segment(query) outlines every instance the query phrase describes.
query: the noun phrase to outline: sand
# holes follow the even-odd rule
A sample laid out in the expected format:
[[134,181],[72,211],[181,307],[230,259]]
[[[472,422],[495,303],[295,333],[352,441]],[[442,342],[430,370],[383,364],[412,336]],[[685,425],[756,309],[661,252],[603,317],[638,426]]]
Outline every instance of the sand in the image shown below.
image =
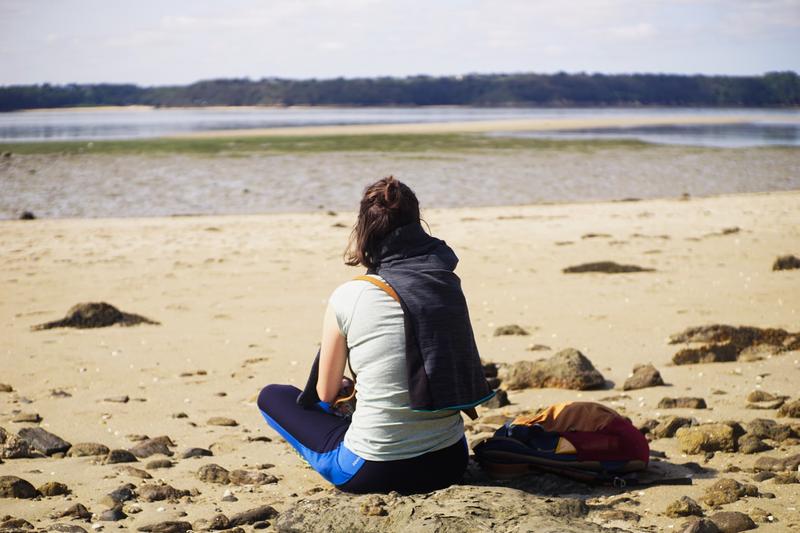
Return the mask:
[[[199,489],[191,501],[139,503],[143,510],[120,523],[131,529],[159,520],[200,520],[269,504],[284,514],[302,500],[331,496],[328,486],[265,424],[254,403],[259,388],[271,382],[302,384],[316,349],[324,306],[333,288],[360,272],[342,265],[341,255],[354,214],[350,211],[331,216],[323,213],[157,218],[0,221],[0,381],[13,385],[14,393],[0,393],[0,425],[12,432],[34,424],[11,423],[18,411],[42,415],[40,426],[73,443],[98,442],[113,448],[130,448],[130,434],[169,435],[177,444],[177,453],[191,446],[213,447],[215,457],[177,460],[174,468],[148,471],[179,489]],[[667,337],[687,327],[715,322],[800,330],[800,270],[772,272],[775,256],[800,252],[800,193],[794,191],[704,198],[505,207],[429,209],[423,213],[433,233],[455,247],[480,351],[485,361],[510,362],[547,356],[567,346],[581,350],[618,389],[637,363],[653,362],[669,386],[644,389],[607,402],[639,423],[650,417],[680,414],[696,417],[699,422],[775,417],[777,412],[745,410],[745,395],[756,388],[797,398],[800,354],[793,352],[758,361],[681,366],[668,364],[677,347],[666,344]],[[64,481],[74,494],[33,500],[0,499],[1,511],[44,527],[54,522],[48,514],[79,501],[98,514],[103,511],[102,496],[125,482],[141,483],[112,465],[97,464],[89,457],[56,459],[7,459],[0,467],[0,475],[17,475],[38,486],[47,481]],[[784,449],[753,455],[717,453],[690,487],[663,486],[622,492],[629,498],[616,506],[642,515],[640,521],[610,520],[593,511],[587,519],[632,531],[676,529],[684,520],[665,517],[665,507],[683,493],[697,499],[717,478],[728,477],[752,483],[749,469],[758,455],[780,456],[800,452],[800,445],[783,444]],[[98,329],[31,331],[30,326],[62,317],[74,303],[102,300],[162,324]],[[798,527],[798,486],[763,481],[758,488],[777,497],[742,500],[722,507],[747,512],[760,506],[779,520],[759,527],[766,532]],[[274,464],[263,472],[278,476],[279,482],[254,488],[230,487],[239,501],[221,502],[226,487],[199,481],[194,472],[211,461],[229,469]],[[620,394],[613,389],[587,392],[538,389],[508,393],[513,405],[487,414],[510,414],[565,400],[595,400]],[[630,274],[562,274],[562,267],[604,259],[656,269]],[[709,403],[709,410],[660,410],[655,407],[663,396],[701,396]],[[672,463],[705,462],[702,455],[684,456],[673,438],[651,443]],[[495,327],[516,323],[532,332],[528,337],[493,337]],[[236,419],[237,427],[209,426],[207,420],[215,415]],[[588,496],[593,503],[619,491],[595,488]],[[103,399],[128,394],[129,403],[108,402]],[[550,350],[528,352],[530,344],[545,344]],[[258,436],[270,437],[271,442],[247,441]],[[54,390],[66,391],[70,397],[52,396]],[[733,465],[744,471],[723,473]]]

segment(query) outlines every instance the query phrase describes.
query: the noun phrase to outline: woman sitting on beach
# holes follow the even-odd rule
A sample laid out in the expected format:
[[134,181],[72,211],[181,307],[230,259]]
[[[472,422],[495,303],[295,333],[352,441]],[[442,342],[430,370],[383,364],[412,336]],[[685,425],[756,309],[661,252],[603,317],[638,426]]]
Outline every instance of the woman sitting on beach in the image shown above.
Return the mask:
[[[262,390],[257,403],[264,417],[322,476],[342,490],[355,493],[397,491],[403,493],[423,492],[445,487],[459,481],[467,466],[468,452],[460,409],[474,414],[473,407],[494,395],[483,375],[466,304],[455,269],[458,259],[446,243],[427,234],[421,226],[418,200],[409,187],[390,176],[366,188],[346,255],[346,264],[366,266],[368,273],[338,287],[331,295],[324,319],[321,346],[304,392],[290,385],[269,385]],[[345,386],[344,370],[348,364],[355,377],[356,404],[351,416],[343,416],[330,407]]]

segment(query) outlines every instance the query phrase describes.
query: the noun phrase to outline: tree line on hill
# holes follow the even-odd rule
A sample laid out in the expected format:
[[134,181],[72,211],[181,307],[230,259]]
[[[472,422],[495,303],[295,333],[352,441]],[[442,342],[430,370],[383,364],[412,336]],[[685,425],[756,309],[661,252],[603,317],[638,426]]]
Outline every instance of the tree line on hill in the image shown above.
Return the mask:
[[187,85],[143,87],[131,84],[115,84],[21,85],[0,87],[0,111],[81,106],[132,105],[148,105],[160,107],[185,106],[301,105],[388,106],[458,105],[469,106],[671,106],[734,107],[783,107],[800,105],[800,75],[791,71],[769,73],[759,76],[723,76],[652,74],[626,74],[616,75],[594,74],[495,74],[434,77],[430,76],[291,80],[282,78],[205,80]]

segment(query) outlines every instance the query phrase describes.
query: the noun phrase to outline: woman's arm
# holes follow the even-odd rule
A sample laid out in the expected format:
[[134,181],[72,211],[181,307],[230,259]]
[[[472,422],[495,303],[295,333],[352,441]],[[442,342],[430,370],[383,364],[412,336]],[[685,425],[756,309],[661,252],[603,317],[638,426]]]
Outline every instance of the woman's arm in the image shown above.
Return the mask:
[[320,400],[331,403],[336,397],[342,385],[342,380],[348,352],[346,339],[340,332],[335,313],[330,305],[326,310],[323,325],[320,354],[319,373],[316,388]]

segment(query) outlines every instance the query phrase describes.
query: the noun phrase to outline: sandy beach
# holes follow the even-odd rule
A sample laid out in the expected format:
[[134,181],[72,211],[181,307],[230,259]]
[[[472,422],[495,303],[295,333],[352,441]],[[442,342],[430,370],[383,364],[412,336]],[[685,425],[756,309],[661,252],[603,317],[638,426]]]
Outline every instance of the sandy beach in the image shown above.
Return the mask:
[[[753,466],[761,456],[787,457],[800,453],[798,438],[765,441],[775,449],[753,454],[722,451],[706,455],[684,453],[676,437],[652,440],[651,449],[664,453],[657,463],[694,477],[694,485],[625,490],[588,487],[534,476],[524,482],[492,482],[472,466],[462,486],[423,497],[385,497],[386,517],[356,511],[366,498],[337,495],[264,422],[254,402],[260,387],[275,382],[302,384],[316,349],[325,302],[334,287],[360,272],[342,265],[341,254],[355,213],[345,210],[336,214],[315,213],[155,218],[0,221],[0,351],[3,371],[0,380],[13,391],[0,393],[0,426],[13,435],[25,427],[41,427],[72,443],[99,443],[111,449],[131,449],[140,435],[170,437],[175,456],[154,455],[134,463],[104,464],[101,456],[2,459],[0,474],[23,478],[36,487],[53,480],[68,485],[71,495],[0,500],[1,514],[22,518],[42,529],[56,523],[129,530],[165,520],[188,521],[203,530],[212,518],[269,505],[280,515],[269,518],[268,530],[293,531],[301,509],[355,505],[341,523],[377,531],[426,528],[400,512],[412,507],[438,525],[473,515],[472,530],[512,531],[524,517],[505,516],[505,526],[492,509],[503,502],[523,502],[534,517],[536,507],[581,500],[586,506],[561,521],[564,531],[589,531],[597,524],[627,531],[679,530],[686,519],[666,516],[667,506],[684,494],[698,501],[716,481],[729,478],[756,486],[762,497],[748,496],[714,508],[702,503],[703,512],[741,511],[758,520],[759,531],[787,531],[800,529],[798,484],[754,479]],[[797,418],[778,418],[776,409],[748,410],[746,396],[756,389],[798,400],[799,352],[786,352],[759,360],[674,366],[670,359],[681,346],[669,345],[668,337],[689,327],[715,323],[800,330],[800,270],[771,271],[776,256],[797,252],[800,241],[800,194],[796,191],[643,201],[469,208],[427,209],[423,214],[433,234],[446,240],[460,254],[460,273],[483,360],[501,363],[538,359],[572,346],[587,356],[608,382],[605,390],[528,389],[509,392],[510,406],[481,412],[482,417],[467,430],[471,440],[511,415],[566,400],[605,401],[638,424],[675,415],[693,418],[696,423],[735,421],[745,426],[758,417],[798,426]],[[62,317],[73,304],[100,300],[156,321],[161,325],[32,331],[31,326]],[[221,485],[197,478],[200,467],[211,464],[263,474],[260,485]],[[98,521],[109,505],[105,495],[125,483],[133,483],[141,497],[124,505],[128,517],[118,523]],[[655,270],[625,274],[564,274],[563,267],[604,259]],[[667,385],[624,392],[620,389],[636,363],[654,363]],[[658,409],[663,397],[703,397],[708,409]],[[150,502],[140,494],[162,481],[187,494]],[[96,515],[89,522],[49,516],[79,502]],[[496,327],[519,324],[529,336],[495,337]],[[211,450],[214,456],[183,459],[181,453],[192,446]],[[235,426],[209,425],[211,417],[233,418]],[[13,422],[22,415],[40,415],[41,422]],[[126,466],[144,470],[153,478],[143,480]]]

